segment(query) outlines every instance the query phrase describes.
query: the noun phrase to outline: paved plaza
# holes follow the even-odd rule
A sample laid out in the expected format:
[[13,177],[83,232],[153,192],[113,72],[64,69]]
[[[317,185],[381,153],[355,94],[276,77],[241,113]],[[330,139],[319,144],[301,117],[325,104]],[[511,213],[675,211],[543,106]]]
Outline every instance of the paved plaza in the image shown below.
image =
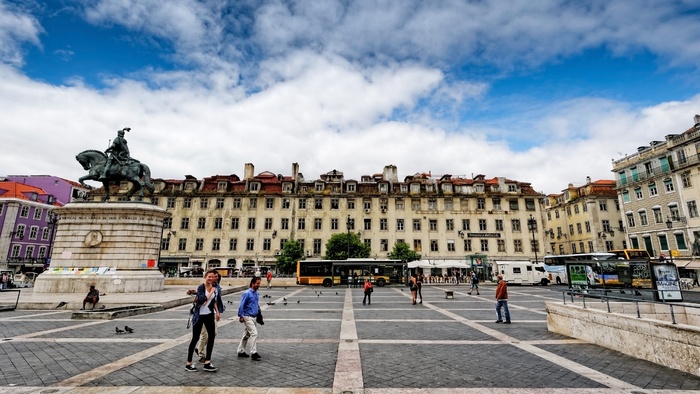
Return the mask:
[[[259,289],[266,324],[259,327],[258,350],[263,360],[255,361],[236,357],[236,347],[244,328],[235,318],[240,292],[223,297],[228,310],[222,316],[212,359],[219,372],[187,372],[184,368],[191,331],[186,328],[188,305],[154,313],[115,320],[71,320],[71,310],[19,310],[0,313],[0,393],[213,393],[232,392],[255,393],[528,393],[662,393],[700,391],[700,377],[664,367],[547,331],[545,300],[561,301],[561,287],[509,287],[512,325],[495,324],[494,286],[484,285],[479,296],[467,294],[468,286],[453,286],[455,299],[445,299],[444,287],[424,286],[424,304],[411,305],[409,291],[400,287],[375,288],[371,305],[362,305],[362,289],[306,287]],[[115,327],[132,326],[134,333],[116,334]]]

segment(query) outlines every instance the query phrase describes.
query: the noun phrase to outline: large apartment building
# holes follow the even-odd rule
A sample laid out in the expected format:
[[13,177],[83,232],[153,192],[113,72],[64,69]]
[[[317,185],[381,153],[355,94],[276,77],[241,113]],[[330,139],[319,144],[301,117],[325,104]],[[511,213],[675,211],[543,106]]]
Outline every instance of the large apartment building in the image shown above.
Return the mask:
[[[499,177],[487,179],[483,174],[469,178],[446,175],[435,177],[428,173],[413,174],[399,181],[397,167],[390,165],[385,167],[382,173],[364,176],[359,180],[345,178],[342,172],[333,170],[314,180],[306,180],[295,162],[291,175],[280,175],[265,171],[255,175],[253,164],[245,164],[244,175],[211,176],[203,179],[187,176],[182,180],[154,180],[156,190],[149,201],[168,210],[172,215],[165,223],[161,248],[160,267],[169,275],[177,274],[187,267],[211,268],[216,267],[274,266],[278,254],[287,240],[293,239],[301,242],[308,258],[321,258],[325,253],[325,245],[332,235],[348,231],[356,232],[371,249],[371,257],[386,258],[396,242],[405,242],[426,259],[465,260],[466,256],[479,255],[484,264],[490,259],[530,259],[540,245],[542,230],[540,202],[543,195],[534,191],[530,184]],[[527,221],[532,217],[535,224],[531,233]],[[128,185],[122,184],[120,194],[128,190]]]
[[615,161],[613,165],[613,171],[616,175],[616,183],[630,247],[647,249],[653,257],[663,253],[674,258],[677,265],[686,267],[690,262],[691,257],[700,256],[700,216],[698,212],[698,203],[700,199],[700,122],[700,115],[696,115],[693,126],[679,134],[667,134],[663,140],[653,141],[647,146],[638,147],[637,152]]
[[571,184],[560,193],[547,196],[545,204],[546,219],[545,238],[548,248],[547,253],[560,255],[565,254],[601,252],[625,248],[627,246],[618,198],[614,180],[600,180],[592,182],[589,176],[584,185],[578,186]]

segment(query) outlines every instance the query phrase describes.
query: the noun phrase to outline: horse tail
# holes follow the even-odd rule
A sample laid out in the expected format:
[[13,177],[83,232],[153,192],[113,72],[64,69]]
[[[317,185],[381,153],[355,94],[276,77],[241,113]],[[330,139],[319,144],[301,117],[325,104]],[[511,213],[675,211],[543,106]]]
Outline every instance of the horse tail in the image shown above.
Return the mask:
[[151,181],[151,174],[150,169],[146,164],[140,163],[141,171],[142,171],[142,175],[144,178],[144,187],[151,193],[155,192],[154,191],[154,186],[152,182]]

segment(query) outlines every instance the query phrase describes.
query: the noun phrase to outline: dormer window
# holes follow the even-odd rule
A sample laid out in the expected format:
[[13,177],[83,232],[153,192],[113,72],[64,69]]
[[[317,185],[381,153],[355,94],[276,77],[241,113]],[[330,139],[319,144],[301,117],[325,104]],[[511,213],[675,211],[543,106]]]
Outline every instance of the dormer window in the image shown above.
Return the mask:
[[191,191],[195,189],[196,184],[193,182],[189,182],[185,183],[185,190],[187,191]]
[[412,193],[419,193],[421,189],[420,188],[421,185],[417,183],[415,183],[410,185],[410,189]]
[[356,190],[356,184],[354,183],[348,183],[347,186],[347,192],[355,192]]
[[401,185],[400,186],[400,192],[403,193],[408,193],[408,185],[404,184],[403,184]]
[[478,184],[474,186],[476,192],[479,193],[483,193],[484,191],[484,185],[482,184]]
[[315,191],[318,192],[323,192],[325,188],[323,183],[316,183],[315,186]]
[[451,183],[444,183],[443,185],[442,183],[442,188],[443,192],[450,193],[451,193],[453,188]]
[[283,183],[282,187],[282,191],[288,193],[290,193],[292,190],[292,183]]
[[260,189],[260,183],[258,182],[252,182],[249,187],[249,191],[259,191]]
[[517,192],[517,186],[514,184],[508,184],[508,191],[511,192]]
[[429,192],[433,192],[433,185],[429,184],[427,185],[426,186],[426,191]]
[[217,185],[217,191],[221,192],[226,191],[227,187],[227,182],[218,182]]
[[388,190],[388,184],[384,183],[381,183],[377,186],[379,186],[379,191],[383,193],[386,193]]

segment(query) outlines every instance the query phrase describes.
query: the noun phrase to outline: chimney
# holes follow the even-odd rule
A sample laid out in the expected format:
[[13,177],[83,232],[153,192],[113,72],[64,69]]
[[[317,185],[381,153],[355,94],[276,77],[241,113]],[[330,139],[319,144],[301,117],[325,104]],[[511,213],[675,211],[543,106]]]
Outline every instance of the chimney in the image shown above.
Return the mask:
[[254,175],[254,165],[251,163],[246,163],[244,169],[244,180],[247,181],[253,179]]
[[590,184],[591,182],[591,178],[592,177],[588,176],[586,178],[586,184]]
[[393,184],[394,183],[398,183],[398,179],[397,168],[395,165],[388,165],[384,167],[383,178],[384,180],[388,181]]
[[696,129],[700,128],[700,114],[696,114],[694,117],[694,125]]
[[292,178],[295,183],[298,182],[299,170],[299,164],[297,163],[292,163]]

